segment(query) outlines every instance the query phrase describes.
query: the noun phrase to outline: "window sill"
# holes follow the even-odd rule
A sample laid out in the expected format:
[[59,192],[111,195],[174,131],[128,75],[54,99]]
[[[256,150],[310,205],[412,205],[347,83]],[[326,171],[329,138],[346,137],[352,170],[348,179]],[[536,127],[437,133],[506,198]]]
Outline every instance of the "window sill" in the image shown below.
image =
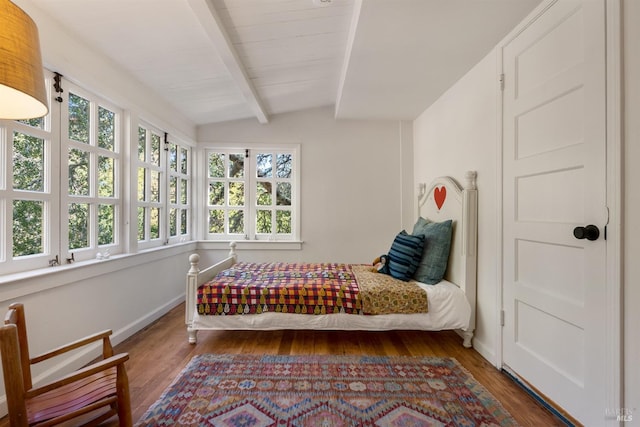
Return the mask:
[[83,280],[89,280],[93,277],[129,268],[134,268],[150,262],[154,262],[162,258],[175,256],[195,250],[194,242],[185,242],[169,246],[163,246],[142,251],[137,253],[117,254],[111,255],[109,259],[98,260],[94,259],[56,266],[5,275],[0,276],[0,301],[6,301]]
[[[302,250],[303,241],[278,241],[256,240],[236,240],[236,250]],[[197,242],[197,249],[214,250],[229,250],[231,241],[226,240],[214,241],[209,240],[203,241],[202,240]]]

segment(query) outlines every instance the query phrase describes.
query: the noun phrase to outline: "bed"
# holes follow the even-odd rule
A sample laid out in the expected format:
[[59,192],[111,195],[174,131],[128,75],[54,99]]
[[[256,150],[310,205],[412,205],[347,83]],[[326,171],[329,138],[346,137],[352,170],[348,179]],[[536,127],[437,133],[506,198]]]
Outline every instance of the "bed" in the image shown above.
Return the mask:
[[[462,187],[452,177],[439,177],[429,184],[418,184],[418,222],[440,224],[451,220],[451,232],[450,249],[443,280],[435,284],[427,284],[409,280],[406,286],[418,287],[426,296],[426,312],[391,313],[383,310],[378,314],[363,314],[362,305],[352,309],[329,309],[320,311],[309,308],[310,314],[301,314],[298,307],[294,309],[283,300],[267,305],[263,296],[256,309],[243,305],[237,305],[241,309],[235,310],[233,303],[230,314],[229,303],[224,305],[226,312],[221,312],[222,304],[207,305],[206,297],[211,292],[212,279],[227,280],[226,291],[239,285],[235,282],[256,280],[265,274],[264,269],[271,275],[274,269],[278,275],[296,276],[309,275],[318,280],[318,273],[324,277],[345,276],[348,280],[357,279],[366,274],[373,276],[387,276],[373,271],[371,267],[336,264],[291,265],[283,264],[260,266],[239,262],[235,243],[231,242],[228,257],[206,268],[199,266],[200,255],[192,254],[189,258],[190,266],[186,280],[186,301],[185,318],[189,343],[196,343],[198,330],[280,330],[285,329],[382,331],[387,330],[421,330],[428,331],[455,330],[463,338],[463,347],[471,347],[475,327],[477,248],[477,200],[476,171],[470,171],[465,174],[465,183]],[[326,271],[332,269],[352,268],[355,278],[348,273]],[[267,286],[253,282],[267,293]],[[340,303],[344,304],[345,293],[341,291]],[[259,273],[248,268],[261,269]],[[348,291],[349,282],[343,289]]]

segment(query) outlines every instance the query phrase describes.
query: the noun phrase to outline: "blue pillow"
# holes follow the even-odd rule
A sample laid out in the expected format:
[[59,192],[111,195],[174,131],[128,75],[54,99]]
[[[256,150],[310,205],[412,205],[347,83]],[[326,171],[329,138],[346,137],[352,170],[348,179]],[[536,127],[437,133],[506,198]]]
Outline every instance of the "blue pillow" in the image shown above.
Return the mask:
[[418,281],[427,284],[435,284],[441,281],[444,277],[447,267],[451,244],[452,230],[452,220],[440,222],[431,222],[420,217],[413,228],[413,235],[422,235],[425,239],[424,248],[419,265],[414,274],[413,278]]
[[405,281],[410,280],[413,276],[421,259],[424,245],[424,236],[420,235],[416,236],[407,234],[404,230],[396,236],[389,252],[387,261],[388,267],[388,274],[395,278]]
[[412,235],[418,235],[423,234],[422,229],[428,224],[433,222],[428,219],[426,219],[422,217],[419,217],[414,226],[412,231]]

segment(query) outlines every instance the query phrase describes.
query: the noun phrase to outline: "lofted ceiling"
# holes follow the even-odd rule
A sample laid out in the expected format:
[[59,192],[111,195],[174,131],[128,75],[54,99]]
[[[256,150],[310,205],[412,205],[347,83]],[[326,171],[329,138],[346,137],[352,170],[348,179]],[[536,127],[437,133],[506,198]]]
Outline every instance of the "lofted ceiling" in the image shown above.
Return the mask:
[[387,119],[413,120],[493,48],[500,40],[538,4],[541,0],[28,0],[66,28],[70,33],[126,70],[136,79],[157,93],[197,125],[252,117],[266,124],[270,115],[321,106],[335,106],[336,118]]

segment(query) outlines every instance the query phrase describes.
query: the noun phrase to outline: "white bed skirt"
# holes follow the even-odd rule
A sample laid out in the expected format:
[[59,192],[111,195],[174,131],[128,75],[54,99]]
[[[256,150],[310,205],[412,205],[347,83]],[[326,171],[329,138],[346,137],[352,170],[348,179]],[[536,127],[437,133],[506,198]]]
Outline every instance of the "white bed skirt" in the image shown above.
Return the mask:
[[192,329],[201,330],[269,330],[295,329],[326,330],[364,330],[371,331],[394,330],[425,330],[434,331],[454,329],[467,330],[470,322],[471,308],[463,291],[455,285],[445,280],[435,285],[427,285],[417,282],[428,294],[427,300],[429,305],[428,313],[414,314],[364,315],[342,314],[312,315],[279,313],[273,312],[259,314],[233,315],[222,316],[218,315],[200,315],[196,312],[193,319]]

